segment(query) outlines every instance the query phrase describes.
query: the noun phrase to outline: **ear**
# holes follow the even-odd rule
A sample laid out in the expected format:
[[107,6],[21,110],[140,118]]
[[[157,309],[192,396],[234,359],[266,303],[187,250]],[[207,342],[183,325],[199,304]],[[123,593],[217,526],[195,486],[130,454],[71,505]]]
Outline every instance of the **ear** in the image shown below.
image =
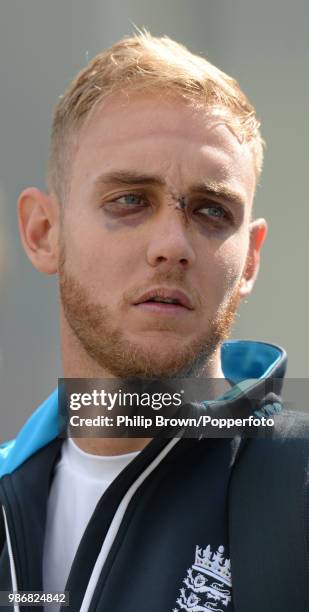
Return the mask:
[[249,229],[250,233],[250,239],[246,263],[240,283],[239,290],[239,294],[241,298],[247,297],[251,292],[254,286],[258,274],[260,263],[260,255],[261,249],[267,234],[267,224],[265,219],[258,219],[250,223]]
[[54,195],[48,195],[36,188],[31,187],[24,190],[21,194],[18,201],[18,218],[21,241],[25,251],[31,262],[36,269],[41,272],[48,275],[57,273],[58,267],[58,248],[59,226],[59,204]]

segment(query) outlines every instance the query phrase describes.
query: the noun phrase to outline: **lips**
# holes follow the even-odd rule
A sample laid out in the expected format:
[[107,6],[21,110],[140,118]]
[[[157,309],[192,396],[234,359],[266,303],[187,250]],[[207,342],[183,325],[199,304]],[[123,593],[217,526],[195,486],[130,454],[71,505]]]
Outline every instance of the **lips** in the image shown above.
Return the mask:
[[140,296],[134,303],[134,305],[145,303],[170,304],[168,305],[181,306],[189,310],[193,310],[193,306],[191,298],[187,294],[180,290],[176,289],[162,288],[160,287],[151,289]]

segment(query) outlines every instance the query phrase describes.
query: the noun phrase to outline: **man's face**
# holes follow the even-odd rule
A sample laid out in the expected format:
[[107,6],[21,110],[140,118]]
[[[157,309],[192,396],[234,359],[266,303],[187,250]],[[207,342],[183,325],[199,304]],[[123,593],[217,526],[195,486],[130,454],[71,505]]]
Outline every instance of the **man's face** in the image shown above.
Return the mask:
[[[227,337],[240,299],[239,290],[249,252],[251,210],[255,186],[254,164],[249,146],[240,143],[231,130],[208,111],[202,110],[195,111],[181,99],[165,100],[155,95],[135,94],[127,98],[115,95],[98,108],[80,134],[77,149],[74,153],[69,197],[65,204],[61,230],[61,259],[59,268],[63,321],[75,334],[83,348],[103,370],[120,377],[137,376],[173,376],[199,372],[210,362],[223,339]],[[158,303],[160,299],[176,300],[176,304]]]

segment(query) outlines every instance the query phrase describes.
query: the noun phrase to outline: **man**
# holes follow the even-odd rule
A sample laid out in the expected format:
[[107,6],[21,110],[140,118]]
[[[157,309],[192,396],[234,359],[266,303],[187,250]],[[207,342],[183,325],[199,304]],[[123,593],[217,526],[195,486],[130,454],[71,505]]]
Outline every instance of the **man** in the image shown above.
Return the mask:
[[[21,194],[18,207],[21,238],[28,257],[40,272],[59,275],[62,354],[64,378],[130,378],[137,379],[183,377],[228,380],[233,388],[223,397],[227,415],[274,415],[280,407],[279,396],[264,390],[285,374],[286,356],[284,350],[269,343],[227,340],[240,301],[251,293],[259,270],[260,254],[267,230],[266,220],[252,217],[254,193],[262,166],[263,146],[255,111],[235,80],[169,38],[155,38],[146,32],[120,42],[95,58],[73,81],[57,106],[53,123],[47,193],[29,187]],[[3,447],[1,494],[3,513],[3,550],[0,563],[1,590],[69,591],[71,610],[127,612],[234,610],[244,612],[260,609],[263,592],[272,610],[307,609],[303,591],[307,574],[305,562],[292,589],[275,567],[285,568],[286,553],[275,551],[265,528],[265,574],[261,574],[258,520],[264,521],[263,509],[255,504],[281,481],[279,465],[284,466],[288,452],[279,453],[275,439],[244,443],[237,438],[127,438],[83,437],[62,441],[58,436],[56,391],[30,418],[15,441]],[[276,497],[279,501],[304,490],[307,456],[301,451],[297,474],[284,476],[294,489]],[[255,402],[243,400],[236,383],[250,380],[245,397],[253,396]],[[284,511],[274,518],[272,505],[269,512],[272,528],[286,520]],[[265,460],[272,451],[274,465],[265,470]],[[303,555],[296,535],[291,544]],[[255,545],[249,552],[243,548],[254,539]],[[302,497],[298,512],[303,516],[305,505]],[[47,609],[58,610],[60,604],[54,601]],[[302,526],[298,539],[303,544],[305,531]],[[271,584],[281,584],[273,595]],[[253,565],[257,574],[248,578]]]

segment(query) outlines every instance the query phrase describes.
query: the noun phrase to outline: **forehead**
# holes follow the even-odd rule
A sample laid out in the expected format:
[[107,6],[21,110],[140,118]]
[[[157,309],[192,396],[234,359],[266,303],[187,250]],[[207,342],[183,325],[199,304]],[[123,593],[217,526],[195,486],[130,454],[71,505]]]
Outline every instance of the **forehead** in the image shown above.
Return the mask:
[[253,156],[249,145],[240,141],[224,121],[213,110],[204,108],[194,109],[183,99],[141,93],[128,96],[115,94],[100,104],[79,132],[73,163],[72,181],[89,188],[102,173],[116,171],[128,171],[161,174],[168,186],[184,191],[193,182],[207,180],[219,181],[239,192],[247,202],[253,200],[256,180]]

